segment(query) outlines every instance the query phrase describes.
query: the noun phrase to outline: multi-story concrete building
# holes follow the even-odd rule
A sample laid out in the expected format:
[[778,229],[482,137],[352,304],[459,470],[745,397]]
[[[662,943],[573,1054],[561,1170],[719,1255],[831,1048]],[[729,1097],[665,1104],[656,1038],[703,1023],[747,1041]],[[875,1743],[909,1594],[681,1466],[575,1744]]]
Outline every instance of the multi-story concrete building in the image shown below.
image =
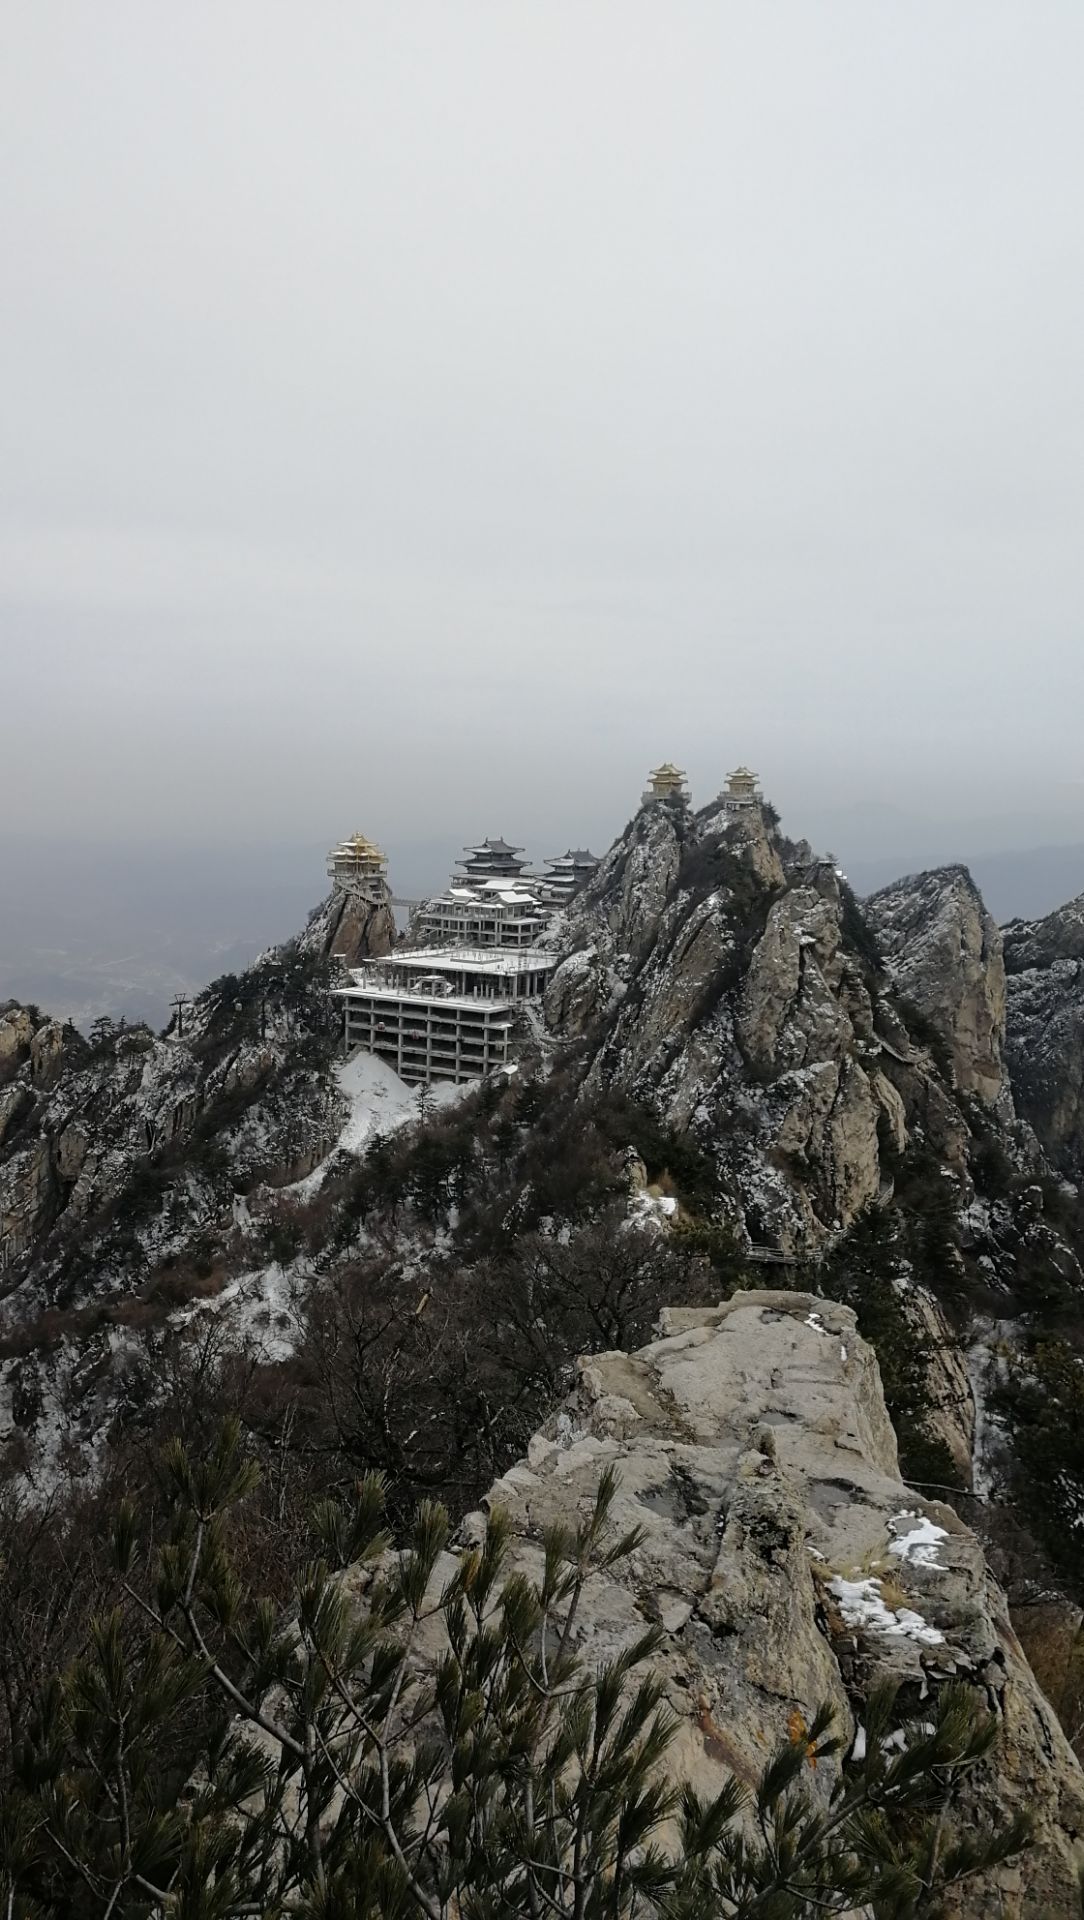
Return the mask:
[[419,938],[436,941],[456,941],[469,946],[521,949],[534,943],[550,920],[550,910],[534,886],[520,880],[496,878],[472,883],[454,878],[446,892],[423,904],[414,924]]
[[555,956],[539,951],[501,951],[490,948],[451,947],[406,950],[352,971],[349,984],[337,991],[344,1004],[344,1037],[347,1053],[358,1047],[386,1061],[405,1082],[469,1081],[508,1063],[516,1037],[529,1030],[531,1002],[537,1001],[556,962]]

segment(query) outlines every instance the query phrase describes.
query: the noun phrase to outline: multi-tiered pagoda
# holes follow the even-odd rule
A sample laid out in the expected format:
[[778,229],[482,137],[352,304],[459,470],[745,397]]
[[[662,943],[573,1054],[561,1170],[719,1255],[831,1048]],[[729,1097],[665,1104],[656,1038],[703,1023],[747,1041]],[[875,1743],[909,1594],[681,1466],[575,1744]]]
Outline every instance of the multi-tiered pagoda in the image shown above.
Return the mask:
[[374,904],[383,904],[390,896],[386,857],[381,849],[360,832],[356,832],[330,851],[328,857],[327,872],[337,890]]
[[642,796],[641,804],[649,804],[660,801],[675,800],[688,800],[687,778],[685,772],[671,763],[664,763],[649,773],[647,788]]
[[546,858],[547,873],[542,878],[540,889],[543,900],[554,907],[562,907],[582,890],[599,864],[599,859],[586,849],[568,849],[564,855]]
[[457,866],[469,881],[476,882],[498,879],[517,879],[528,865],[526,858],[519,858],[525,850],[499,838],[484,840],[476,846],[465,848]]
[[727,778],[722,798],[724,807],[731,811],[741,812],[760,807],[763,803],[763,796],[756,773],[742,765],[730,773]]

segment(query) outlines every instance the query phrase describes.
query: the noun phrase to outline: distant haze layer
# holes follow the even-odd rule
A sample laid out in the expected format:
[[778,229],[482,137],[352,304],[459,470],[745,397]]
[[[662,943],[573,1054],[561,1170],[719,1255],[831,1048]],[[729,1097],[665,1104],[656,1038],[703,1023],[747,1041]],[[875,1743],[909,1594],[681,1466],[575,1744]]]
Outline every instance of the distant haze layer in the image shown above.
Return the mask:
[[[100,1012],[164,1025],[172,997],[250,963],[263,948],[296,932],[327,889],[324,848],[318,844],[223,847],[95,846],[77,842],[0,839],[0,997],[36,1002],[46,1010],[85,1026]],[[849,855],[867,844],[856,817],[849,826],[837,816],[830,820],[835,851],[860,894],[917,868],[959,858],[969,864],[996,918],[1033,917],[1084,891],[1084,842],[1037,849],[985,850],[979,833],[977,850],[940,844],[932,829],[895,853]],[[391,882],[401,900],[417,899],[444,886],[465,832],[456,838],[389,843]],[[503,832],[524,841],[534,859],[562,850],[553,836],[517,830],[518,822],[501,817],[482,821],[476,833]],[[614,835],[590,836],[601,853]],[[803,823],[787,819],[783,824],[798,835]]]

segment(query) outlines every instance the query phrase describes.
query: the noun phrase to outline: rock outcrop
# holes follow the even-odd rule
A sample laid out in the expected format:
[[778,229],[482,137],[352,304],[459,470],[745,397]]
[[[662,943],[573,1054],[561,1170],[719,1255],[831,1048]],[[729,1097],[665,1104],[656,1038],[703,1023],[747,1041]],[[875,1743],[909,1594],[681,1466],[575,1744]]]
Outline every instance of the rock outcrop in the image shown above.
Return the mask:
[[[650,1619],[665,1629],[658,1665],[681,1729],[669,1764],[709,1794],[732,1772],[755,1778],[796,1710],[808,1719],[824,1700],[852,1732],[861,1723],[864,1699],[877,1682],[890,1677],[914,1705],[953,1678],[967,1682],[1001,1722],[997,1754],[967,1785],[956,1815],[966,1822],[971,1809],[995,1832],[1023,1807],[1035,1816],[1035,1845],[1024,1857],[958,1896],[953,1914],[1039,1920],[1076,1911],[1084,1818],[1084,1776],[1026,1662],[976,1538],[950,1507],[920,1497],[902,1483],[876,1365],[848,1310],[803,1293],[739,1294],[718,1308],[664,1315],[663,1337],[635,1354],[608,1353],[581,1362],[577,1391],[531,1442],[528,1457],[493,1486],[488,1503],[506,1509],[514,1523],[514,1564],[537,1575],[542,1531],[552,1520],[574,1525],[592,1501],[604,1468],[618,1468],[616,1528],[641,1527],[644,1540],[628,1562],[592,1577],[581,1601],[576,1627],[585,1658],[599,1662],[632,1642]],[[463,1528],[468,1544],[481,1532],[478,1515]]]
[[678,803],[644,806],[567,914],[558,936],[563,956],[546,993],[546,1015],[553,1032],[586,1038],[593,1055],[588,1084],[618,1084],[714,1154],[733,1199],[736,1222],[752,1241],[792,1253],[821,1249],[892,1188],[894,1166],[912,1143],[921,1143],[958,1170],[966,1185],[972,1135],[960,1095],[977,1095],[1007,1128],[1014,1122],[1002,1068],[1006,986],[999,934],[963,868],[927,875],[882,892],[869,904],[870,926],[833,864],[781,839],[759,808],[737,816],[717,806],[695,815]]
[[868,897],[863,907],[884,953],[895,986],[941,1036],[950,1051],[956,1087],[992,1105],[1001,1095],[1005,1082],[1003,1057],[1006,1020],[1005,970],[1000,932],[965,867],[948,867],[908,877]]
[[1083,895],[1037,922],[1011,922],[1004,930],[1009,1016],[1007,1059],[1017,1108],[1029,1122],[1056,1167],[1074,1181],[1084,1177],[1084,899]]
[[396,940],[396,926],[390,905],[386,902],[375,904],[336,886],[331,894],[314,915],[301,938],[304,948],[340,962],[346,967],[356,966],[367,957],[379,957],[389,953]]
[[590,883],[555,936],[565,960],[550,983],[545,1005],[549,1025],[565,1034],[584,1034],[595,1020],[608,1014],[623,996],[636,969],[655,944],[664,913],[678,883],[683,845],[688,831],[688,810],[681,802],[643,806],[597,867]]
[[367,907],[336,889],[296,940],[269,952],[242,974],[224,976],[186,1005],[161,1036],[140,1025],[106,1023],[89,1041],[78,1031],[16,1004],[0,1012],[0,1236],[0,1261],[10,1269],[32,1253],[38,1257],[38,1281],[48,1269],[44,1239],[63,1221],[88,1220],[122,1200],[133,1177],[153,1167],[199,1128],[213,1133],[228,1156],[234,1188],[242,1190],[258,1178],[282,1178],[303,1164],[342,1116],[329,1111],[325,1072],[338,1038],[328,1015],[329,963],[345,944],[352,959],[390,950],[395,926],[389,906]]
[[590,1032],[598,1048],[591,1075],[649,1101],[670,1126],[708,1143],[720,1157],[749,1236],[788,1247],[821,1240],[845,1227],[880,1191],[879,1128],[904,1131],[902,1105],[880,1072],[869,972],[845,938],[843,894],[832,866],[813,860],[786,871],[779,844],[759,809],[738,817],[714,806],[695,816],[677,804],[644,806],[570,911],[563,933],[566,957],[552,979],[545,1004],[551,1027],[562,1033]]

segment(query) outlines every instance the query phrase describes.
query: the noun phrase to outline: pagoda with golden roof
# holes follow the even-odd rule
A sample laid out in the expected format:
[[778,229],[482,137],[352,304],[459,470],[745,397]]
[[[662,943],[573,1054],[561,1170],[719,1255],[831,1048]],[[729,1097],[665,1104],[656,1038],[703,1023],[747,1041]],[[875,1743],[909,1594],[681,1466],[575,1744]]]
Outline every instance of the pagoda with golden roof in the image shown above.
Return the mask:
[[728,774],[723,794],[723,805],[727,810],[740,812],[760,807],[764,801],[757,775],[747,767],[741,766]]
[[688,799],[687,781],[685,772],[672,763],[665,762],[648,774],[648,785],[642,797],[642,804],[675,799],[684,801]]
[[389,897],[386,856],[380,848],[359,831],[354,833],[329,852],[327,872],[336,889],[375,904],[383,904]]

